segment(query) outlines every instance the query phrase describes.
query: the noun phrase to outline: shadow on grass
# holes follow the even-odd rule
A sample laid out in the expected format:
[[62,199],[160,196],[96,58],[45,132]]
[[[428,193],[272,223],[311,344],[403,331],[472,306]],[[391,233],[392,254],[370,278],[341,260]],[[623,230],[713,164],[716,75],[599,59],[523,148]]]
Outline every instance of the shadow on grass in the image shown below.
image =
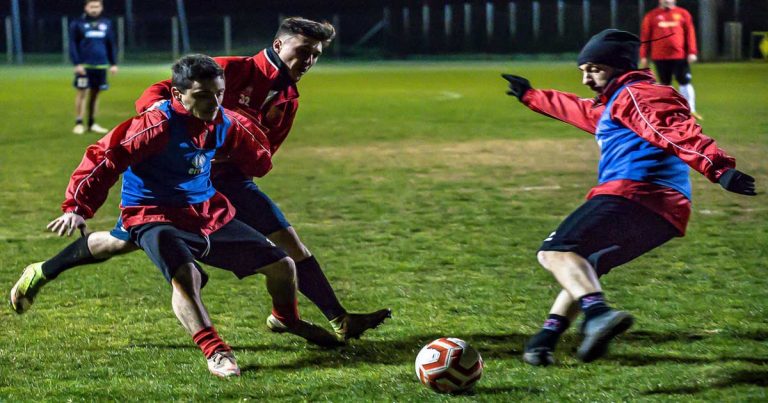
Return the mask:
[[[395,340],[354,340],[349,345],[333,350],[323,350],[319,349],[309,350],[305,356],[297,360],[267,365],[247,365],[240,370],[282,369],[287,370],[293,370],[312,366],[326,368],[344,367],[359,363],[367,365],[377,364],[382,365],[400,365],[406,362],[411,362],[416,356],[419,350],[427,343],[443,336],[436,334],[425,334],[412,336]],[[521,356],[523,345],[528,336],[520,334],[489,335],[485,334],[466,334],[461,337],[479,350],[484,359],[491,359],[496,360],[513,358],[517,359]],[[241,347],[234,346],[235,350],[245,350]]]
[[668,362],[690,364],[711,364],[735,361],[747,362],[757,365],[768,365],[768,357],[721,356],[709,358],[705,357],[676,356],[672,355],[653,354],[644,353],[639,355],[631,354],[610,354],[604,359],[617,362],[623,365],[636,367],[639,366],[654,365],[661,362]]
[[760,370],[752,371],[746,370],[729,373],[726,378],[707,385],[685,386],[666,388],[660,388],[645,392],[646,395],[673,394],[697,394],[712,389],[721,389],[730,388],[739,385],[752,385],[762,387],[768,387],[768,371],[764,370]]

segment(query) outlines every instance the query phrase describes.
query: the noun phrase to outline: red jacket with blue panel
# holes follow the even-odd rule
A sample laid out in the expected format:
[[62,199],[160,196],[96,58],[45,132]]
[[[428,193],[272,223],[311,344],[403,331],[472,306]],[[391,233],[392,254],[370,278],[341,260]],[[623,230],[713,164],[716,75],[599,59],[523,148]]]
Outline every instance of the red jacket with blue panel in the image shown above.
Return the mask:
[[651,70],[632,70],[613,80],[596,99],[584,99],[572,94],[551,90],[528,90],[521,101],[532,110],[570,124],[594,135],[601,148],[601,155],[598,172],[598,185],[589,192],[587,199],[602,194],[621,196],[639,203],[660,215],[676,227],[684,235],[690,213],[690,186],[687,167],[695,169],[713,182],[717,181],[724,171],[735,167],[735,160],[718,147],[714,140],[704,135],[701,128],[690,114],[690,109],[684,98],[671,87],[655,84]]
[[167,100],[148,111],[119,125],[96,143],[88,147],[82,161],[71,177],[62,210],[90,218],[105,201],[109,190],[124,172],[121,207],[121,219],[125,228],[153,222],[166,222],[186,231],[208,235],[229,222],[235,216],[235,209],[226,198],[214,189],[210,181],[211,161],[215,154],[224,156],[241,171],[249,175],[261,177],[271,169],[271,155],[269,142],[263,132],[250,121],[237,113],[220,108],[217,117],[212,122],[205,122],[190,115],[177,100]]
[[[267,48],[252,57],[217,57],[213,59],[224,69],[226,86],[222,106],[243,115],[261,128],[269,139],[270,150],[273,155],[286,138],[292,126],[298,107],[299,94],[295,83],[290,78],[284,64],[272,48]],[[135,104],[136,111],[140,113],[151,107],[154,103],[171,97],[171,80],[166,80],[154,84],[145,90]],[[226,163],[215,163],[213,176],[242,175],[233,165]]]

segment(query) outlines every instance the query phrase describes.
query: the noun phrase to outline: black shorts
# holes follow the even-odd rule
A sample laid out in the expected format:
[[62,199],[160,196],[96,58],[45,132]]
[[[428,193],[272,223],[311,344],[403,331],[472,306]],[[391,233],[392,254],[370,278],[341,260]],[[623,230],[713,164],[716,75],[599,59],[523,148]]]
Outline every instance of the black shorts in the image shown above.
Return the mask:
[[97,69],[85,68],[86,75],[80,75],[76,74],[73,83],[74,87],[78,89],[83,89],[96,88],[100,90],[107,90],[109,86],[107,82],[107,69]]
[[613,268],[628,262],[663,244],[680,233],[673,225],[656,213],[637,203],[619,196],[599,195],[589,200],[569,215],[543,243],[539,251],[553,251],[574,252],[588,260],[599,276],[606,274]]
[[238,220],[234,219],[205,239],[202,235],[181,230],[168,223],[152,223],[131,227],[129,231],[132,240],[141,247],[152,261],[161,271],[166,280],[170,282],[176,269],[184,264],[193,263],[197,260],[206,264],[229,271],[241,278],[257,273],[259,269],[287,257],[285,252],[278,248],[263,235]]
[[690,67],[688,61],[685,59],[676,59],[672,60],[654,60],[653,62],[656,67],[659,83],[670,86],[673,74],[678,84],[683,85],[690,83],[692,77]]

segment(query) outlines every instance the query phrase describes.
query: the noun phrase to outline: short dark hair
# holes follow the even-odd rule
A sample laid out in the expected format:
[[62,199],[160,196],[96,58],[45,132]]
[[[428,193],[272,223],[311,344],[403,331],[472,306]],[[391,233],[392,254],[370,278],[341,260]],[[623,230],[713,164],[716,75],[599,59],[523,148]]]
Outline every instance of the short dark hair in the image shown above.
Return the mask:
[[224,70],[214,59],[209,56],[201,54],[192,54],[180,58],[172,67],[172,86],[183,92],[192,87],[193,82],[213,79],[224,75]]
[[293,36],[298,35],[302,35],[315,40],[323,42],[324,45],[328,45],[336,36],[336,31],[332,24],[326,21],[319,22],[300,17],[290,17],[283,20],[275,36],[275,39],[285,35]]
[[90,3],[95,2],[102,3],[103,6],[103,0],[84,0],[84,5],[88,5]]

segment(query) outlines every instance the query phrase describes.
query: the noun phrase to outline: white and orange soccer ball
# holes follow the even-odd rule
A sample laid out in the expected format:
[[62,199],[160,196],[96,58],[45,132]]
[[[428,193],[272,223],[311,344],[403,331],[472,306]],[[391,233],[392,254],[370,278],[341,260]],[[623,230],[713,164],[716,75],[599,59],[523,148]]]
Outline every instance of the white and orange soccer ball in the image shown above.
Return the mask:
[[457,338],[442,338],[435,340],[423,347],[417,356],[415,363],[416,375],[423,384],[440,393],[457,393],[469,390],[482,377],[484,363],[478,351],[462,340]]

